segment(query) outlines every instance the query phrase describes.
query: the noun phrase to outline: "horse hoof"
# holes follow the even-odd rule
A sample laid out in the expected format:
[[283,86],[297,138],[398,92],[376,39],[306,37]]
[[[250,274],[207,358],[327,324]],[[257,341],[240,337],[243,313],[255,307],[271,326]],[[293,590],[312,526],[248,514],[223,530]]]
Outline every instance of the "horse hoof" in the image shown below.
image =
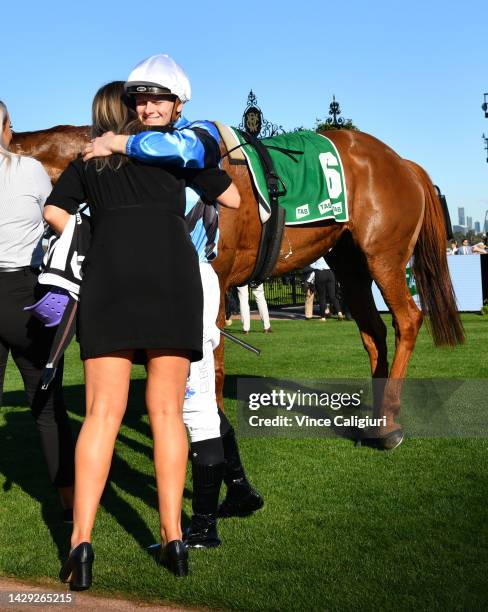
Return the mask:
[[366,437],[357,439],[355,444],[357,447],[364,446],[374,448],[378,450],[389,451],[393,450],[399,446],[404,441],[404,434],[401,429],[397,429],[382,437]]
[[379,450],[391,451],[398,447],[402,443],[404,438],[404,433],[400,428],[391,432],[387,435],[378,439],[378,446]]

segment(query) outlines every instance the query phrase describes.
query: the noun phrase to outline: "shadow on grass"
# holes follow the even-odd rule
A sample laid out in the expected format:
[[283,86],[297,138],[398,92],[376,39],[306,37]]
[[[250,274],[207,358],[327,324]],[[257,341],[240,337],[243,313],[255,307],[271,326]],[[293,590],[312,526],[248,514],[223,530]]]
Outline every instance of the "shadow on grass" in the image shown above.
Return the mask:
[[[15,485],[40,504],[42,517],[58,550],[58,559],[63,560],[68,553],[71,527],[61,522],[61,510],[57,495],[49,484],[39,439],[31,415],[26,412],[4,412],[5,425],[0,428],[0,441],[1,455],[0,472],[5,478],[2,490],[7,494]],[[154,533],[147,525],[144,519],[118,491],[122,491],[140,500],[151,509],[157,509],[158,505],[155,478],[131,465],[115,451],[108,480],[100,504],[129,535],[144,549],[154,542]],[[152,460],[152,437],[149,425],[142,417],[146,414],[144,400],[145,380],[132,380],[127,410],[123,422],[123,427],[131,435],[119,434],[117,441]],[[84,385],[64,386],[65,401],[70,412],[80,417],[84,416]],[[4,392],[3,400],[4,406],[27,407],[24,391]],[[78,420],[71,419],[74,437],[77,437],[81,424]],[[190,518],[183,512],[182,519],[183,528],[189,524]],[[191,491],[185,488],[184,497],[191,500]]]

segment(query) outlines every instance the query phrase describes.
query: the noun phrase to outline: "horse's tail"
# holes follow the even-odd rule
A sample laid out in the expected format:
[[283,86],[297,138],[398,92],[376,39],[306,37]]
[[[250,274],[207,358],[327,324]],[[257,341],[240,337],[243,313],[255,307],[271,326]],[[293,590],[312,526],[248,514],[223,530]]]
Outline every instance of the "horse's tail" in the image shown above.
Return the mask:
[[463,343],[465,339],[464,330],[456,306],[456,299],[449,272],[446,253],[446,235],[445,222],[440,202],[433,185],[428,175],[418,164],[408,161],[412,168],[420,180],[425,194],[425,208],[423,221],[414,251],[413,270],[417,289],[423,314],[428,316],[428,324],[435,345],[447,345],[452,346]]

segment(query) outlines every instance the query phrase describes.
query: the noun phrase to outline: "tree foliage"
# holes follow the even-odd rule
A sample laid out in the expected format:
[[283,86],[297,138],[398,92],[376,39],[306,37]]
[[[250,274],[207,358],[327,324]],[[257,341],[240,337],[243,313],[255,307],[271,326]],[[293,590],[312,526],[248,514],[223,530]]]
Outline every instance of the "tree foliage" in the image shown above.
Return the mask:
[[321,119],[317,118],[316,121],[315,132],[323,131],[341,129],[352,130],[356,130],[360,129],[353,123],[352,119],[345,119],[343,124],[341,126],[337,126],[330,123],[327,123],[327,119]]
[[359,128],[353,123],[352,119],[345,119],[342,125],[338,126],[328,123],[326,119],[322,119],[316,118],[316,124],[314,128],[308,128],[302,125],[291,130],[291,132],[308,131],[313,131],[317,132],[333,130],[341,129],[352,130],[359,130]]

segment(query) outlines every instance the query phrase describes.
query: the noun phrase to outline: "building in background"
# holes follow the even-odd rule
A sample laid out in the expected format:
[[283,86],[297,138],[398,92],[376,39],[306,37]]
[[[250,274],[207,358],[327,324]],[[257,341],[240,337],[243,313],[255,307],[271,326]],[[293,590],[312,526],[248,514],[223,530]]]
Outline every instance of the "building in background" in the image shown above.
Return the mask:
[[464,207],[458,207],[458,222],[460,226],[464,226],[465,224],[465,214]]
[[473,229],[472,217],[468,216],[466,218],[466,223],[468,231]]
[[478,221],[477,220],[474,224],[475,233],[478,234],[482,233],[481,232],[480,222]]

